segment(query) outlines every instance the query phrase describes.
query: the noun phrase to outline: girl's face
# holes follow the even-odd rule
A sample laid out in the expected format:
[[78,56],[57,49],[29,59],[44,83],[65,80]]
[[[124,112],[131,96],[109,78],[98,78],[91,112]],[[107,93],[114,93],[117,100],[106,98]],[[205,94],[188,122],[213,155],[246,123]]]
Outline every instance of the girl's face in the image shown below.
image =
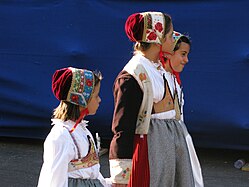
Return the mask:
[[162,44],[162,51],[167,52],[168,52],[172,53],[174,48],[174,44],[173,31],[173,25],[171,25],[171,29],[170,30],[166,35],[163,43]]
[[89,103],[88,104],[88,108],[87,106],[89,113],[89,115],[94,115],[96,112],[98,108],[101,101],[101,98],[99,97],[100,87],[100,81],[95,87],[91,98]]
[[174,71],[178,72],[182,72],[184,68],[184,67],[188,62],[188,55],[190,51],[190,45],[184,42],[181,42],[180,45],[179,49],[174,52],[171,58],[170,57],[172,67],[174,70]]

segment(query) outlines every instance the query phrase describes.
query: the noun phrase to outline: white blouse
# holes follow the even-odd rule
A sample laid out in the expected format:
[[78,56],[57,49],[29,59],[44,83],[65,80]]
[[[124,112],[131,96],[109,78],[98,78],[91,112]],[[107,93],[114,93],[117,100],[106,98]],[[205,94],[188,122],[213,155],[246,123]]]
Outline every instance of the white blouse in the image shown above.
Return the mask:
[[[183,108],[183,103],[184,105],[183,98],[183,94],[179,85],[176,80],[174,75],[169,72],[168,72],[162,67],[160,63],[156,63],[152,62],[143,56],[139,54],[136,54],[137,58],[141,58],[139,60],[141,61],[149,76],[152,84],[153,94],[153,101],[156,103],[162,100],[165,90],[165,88],[163,76],[165,77],[168,83],[172,96],[174,96],[175,89],[177,89],[178,97],[179,99],[181,96],[181,108]],[[175,118],[176,113],[175,110],[165,112],[156,114],[152,114],[152,118],[167,119],[171,119]],[[181,117],[183,121],[183,113]]]
[[[78,158],[77,149],[70,134],[69,133],[68,129],[71,129],[76,122],[69,120],[65,122],[57,119],[53,119],[52,122],[53,127],[47,137],[44,143],[44,148],[43,163],[39,178],[38,187],[68,187],[68,178],[98,179],[99,179],[104,186],[107,186],[103,177],[100,171],[100,164],[97,164],[91,167],[68,172],[68,165],[71,160]],[[89,147],[89,142],[87,136],[88,135],[94,140],[90,132],[86,127],[87,126],[86,121],[82,121],[73,132],[73,136],[74,136],[78,145],[80,151],[81,157],[85,157],[87,155]]]

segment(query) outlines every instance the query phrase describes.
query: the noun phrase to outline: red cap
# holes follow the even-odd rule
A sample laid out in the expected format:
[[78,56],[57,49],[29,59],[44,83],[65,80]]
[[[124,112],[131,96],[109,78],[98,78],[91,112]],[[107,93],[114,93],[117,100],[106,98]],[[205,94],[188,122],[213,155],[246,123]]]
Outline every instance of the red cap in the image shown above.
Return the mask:
[[138,13],[135,13],[131,15],[127,18],[125,25],[125,30],[126,34],[131,41],[133,42],[142,41],[143,34],[144,28],[144,16],[142,14]]
[[68,93],[72,82],[72,70],[68,68],[62,68],[64,69],[55,70],[57,71],[53,74],[52,81],[52,91],[55,96],[58,100],[66,100],[67,98]]

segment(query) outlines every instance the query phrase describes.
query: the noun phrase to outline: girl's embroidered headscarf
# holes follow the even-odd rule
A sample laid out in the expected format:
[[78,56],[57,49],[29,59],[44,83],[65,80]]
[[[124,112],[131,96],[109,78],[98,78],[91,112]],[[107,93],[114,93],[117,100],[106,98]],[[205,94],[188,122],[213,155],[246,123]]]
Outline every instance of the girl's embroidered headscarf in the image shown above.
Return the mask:
[[181,37],[184,36],[184,35],[176,31],[173,31],[174,45],[174,49],[176,45]]
[[76,122],[73,129],[72,128],[72,132],[74,129],[78,124],[89,112],[87,108],[88,102],[89,102],[93,92],[95,83],[94,82],[94,76],[93,72],[85,69],[79,69],[71,67],[67,67],[69,68],[65,68],[57,70],[56,71],[53,75],[52,80],[52,91],[56,98],[61,101],[67,101],[73,104],[81,106],[84,108],[81,112],[79,119]]
[[125,26],[125,30],[128,37],[132,42],[138,42],[155,43],[162,44],[162,40],[164,36],[165,30],[165,21],[164,14],[160,12],[144,12],[142,13],[137,13],[130,15],[126,21]]
[[144,12],[140,13],[136,13],[129,16],[126,21],[125,26],[125,30],[126,34],[131,41],[134,42],[139,42],[154,43],[159,44],[161,45],[160,50],[160,54],[159,54],[161,62],[164,67],[166,62],[164,58],[171,53],[162,51],[162,43],[166,33],[166,23],[165,16],[163,13],[159,12]]

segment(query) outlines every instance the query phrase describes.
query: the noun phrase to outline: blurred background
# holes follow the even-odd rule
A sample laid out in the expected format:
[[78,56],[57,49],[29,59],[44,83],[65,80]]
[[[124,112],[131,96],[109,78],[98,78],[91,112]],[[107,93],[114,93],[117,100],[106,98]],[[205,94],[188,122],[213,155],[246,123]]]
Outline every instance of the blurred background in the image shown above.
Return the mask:
[[249,1],[245,0],[174,1],[146,0],[73,0],[1,0],[0,5],[0,124],[0,137],[8,137],[40,139],[45,139],[51,127],[50,120],[53,110],[59,103],[51,93],[51,77],[56,69],[69,66],[94,70],[100,70],[104,76],[100,95],[102,99],[102,103],[96,115],[87,117],[90,122],[89,128],[93,133],[98,132],[103,141],[107,142],[112,138],[111,125],[113,109],[113,101],[112,88],[115,77],[132,56],[133,45],[125,35],[124,26],[127,17],[132,13],[146,11],[159,11],[171,14],[175,30],[187,34],[191,37],[192,43],[191,52],[189,57],[190,61],[181,76],[185,97],[185,107],[184,111],[185,121],[196,146],[207,148],[223,148],[245,150],[249,150],[249,100],[248,96],[249,88]]

